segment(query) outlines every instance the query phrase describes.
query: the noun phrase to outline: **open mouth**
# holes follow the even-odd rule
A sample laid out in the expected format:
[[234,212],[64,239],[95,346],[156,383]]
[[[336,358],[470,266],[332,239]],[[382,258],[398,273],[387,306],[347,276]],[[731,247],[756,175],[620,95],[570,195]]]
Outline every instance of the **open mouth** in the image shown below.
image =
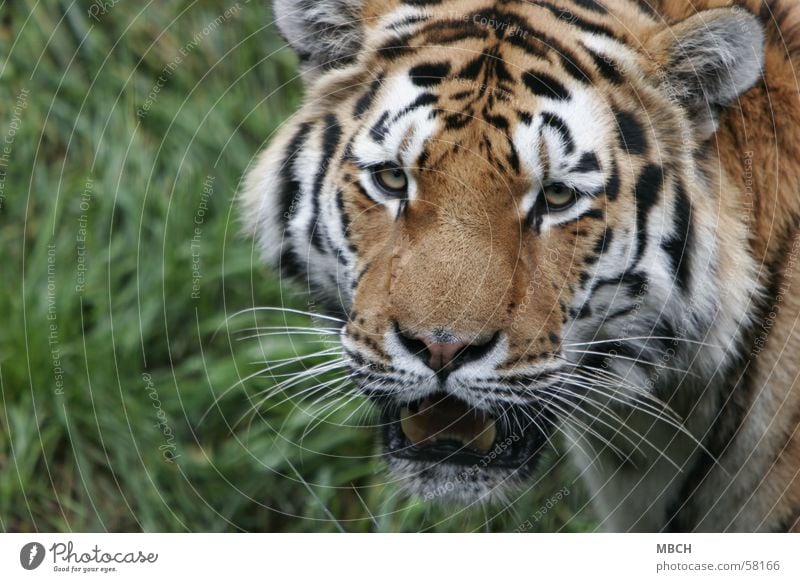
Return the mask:
[[385,453],[393,458],[422,462],[427,465],[442,464],[472,467],[484,470],[491,468],[521,470],[531,469],[546,439],[541,429],[548,425],[540,411],[513,406],[504,409],[499,416],[476,409],[457,398],[442,392],[434,394],[417,401],[400,406],[383,406],[383,433]]

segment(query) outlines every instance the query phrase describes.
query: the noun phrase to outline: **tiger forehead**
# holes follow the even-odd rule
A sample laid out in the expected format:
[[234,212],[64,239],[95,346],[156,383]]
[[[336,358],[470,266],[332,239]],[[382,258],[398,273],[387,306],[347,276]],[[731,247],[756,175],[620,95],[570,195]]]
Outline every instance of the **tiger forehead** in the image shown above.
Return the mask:
[[[368,166],[391,160],[410,168],[445,170],[446,165],[457,170],[457,164],[483,165],[506,176],[523,176],[536,180],[551,172],[568,171],[572,166],[583,172],[599,171],[604,153],[612,143],[613,113],[606,98],[589,86],[585,87],[560,77],[543,66],[512,76],[505,62],[489,51],[476,55],[459,55],[445,60],[435,51],[427,51],[423,58],[392,69],[390,73],[380,73],[354,96],[354,116],[359,122],[357,135],[347,154]],[[640,129],[632,113],[624,119],[635,129]]]
[[598,44],[613,43],[620,49],[637,45],[631,43],[630,34],[637,29],[654,25],[651,14],[629,14],[629,8],[624,14],[612,13],[598,0],[529,0],[522,2],[467,0],[433,2],[415,0],[398,3],[390,8],[385,2],[373,3],[366,19],[378,25],[371,26],[367,41],[368,53],[378,61],[395,61],[432,47],[451,55],[458,52],[468,53],[495,52],[508,62],[524,67],[533,61],[560,62],[565,73],[583,82],[618,81],[619,71]]
[[[537,175],[546,170],[550,156],[572,155],[578,147],[569,126],[584,125],[579,131],[602,129],[605,115],[589,95],[612,95],[615,100],[630,101],[629,86],[623,78],[627,70],[636,66],[636,58],[623,42],[625,36],[605,21],[617,22],[601,3],[590,0],[527,2],[522,7],[510,2],[414,2],[402,2],[374,17],[373,36],[365,53],[369,90],[356,96],[353,115],[356,120],[370,123],[366,134],[374,143],[366,161],[377,164],[380,149],[386,158],[410,165],[435,165],[452,150],[462,147],[476,148],[507,172],[518,173],[526,168]],[[522,154],[532,159],[521,160],[514,143],[520,126],[535,125],[549,129],[550,137],[541,147],[527,136],[523,145],[535,148]],[[586,164],[597,162],[597,153],[579,150]],[[627,115],[622,121],[634,121],[632,129],[639,130],[633,116]],[[547,147],[560,140],[558,151],[550,152]],[[422,144],[431,137],[438,143]],[[536,112],[548,112],[539,120]]]

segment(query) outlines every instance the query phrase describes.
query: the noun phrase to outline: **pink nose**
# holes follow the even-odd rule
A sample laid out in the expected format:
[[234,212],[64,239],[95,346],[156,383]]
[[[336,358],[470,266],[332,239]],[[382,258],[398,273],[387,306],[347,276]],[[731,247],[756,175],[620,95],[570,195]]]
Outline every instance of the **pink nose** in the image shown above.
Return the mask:
[[445,343],[441,342],[433,342],[421,337],[421,340],[425,345],[430,355],[429,366],[434,370],[438,371],[446,366],[461,352],[474,343],[467,340],[463,341],[449,342]]

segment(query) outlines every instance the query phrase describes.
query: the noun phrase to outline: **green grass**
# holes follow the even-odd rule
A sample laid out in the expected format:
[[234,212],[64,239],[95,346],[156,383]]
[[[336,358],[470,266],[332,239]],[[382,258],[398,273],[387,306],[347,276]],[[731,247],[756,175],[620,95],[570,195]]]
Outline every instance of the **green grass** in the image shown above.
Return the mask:
[[[308,403],[276,396],[251,413],[260,393],[278,381],[262,375],[237,384],[269,361],[310,353],[327,346],[314,336],[245,338],[253,325],[309,325],[306,317],[264,311],[237,313],[255,306],[308,307],[307,299],[256,263],[250,243],[239,235],[234,198],[240,178],[251,159],[303,98],[293,57],[272,29],[266,2],[241,2],[239,10],[207,35],[201,31],[236,2],[139,2],[120,0],[95,20],[88,15],[89,2],[0,3],[0,155],[8,147],[0,163],[0,253],[0,531],[418,531],[507,530],[517,528],[572,477],[561,465],[511,506],[468,511],[432,507],[401,495],[385,478],[371,431],[348,418],[358,403],[349,405],[305,434],[321,413]],[[583,530],[590,524],[573,513],[583,497],[574,485],[569,496],[533,525],[535,530]],[[199,298],[192,298],[193,251],[199,261]],[[285,368],[287,374],[323,360],[311,358]],[[171,70],[166,68],[184,47],[185,57]],[[162,75],[159,93],[147,100]],[[204,199],[204,183],[213,191]]]

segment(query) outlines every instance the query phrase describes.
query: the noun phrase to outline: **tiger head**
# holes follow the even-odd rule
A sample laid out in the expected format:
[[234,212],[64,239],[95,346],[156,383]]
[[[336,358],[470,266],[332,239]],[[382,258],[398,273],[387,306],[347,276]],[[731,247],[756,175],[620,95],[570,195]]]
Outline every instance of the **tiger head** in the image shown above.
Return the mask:
[[721,289],[719,271],[734,268],[721,247],[740,236],[716,219],[725,182],[711,154],[720,113],[756,82],[761,70],[763,34],[757,20],[741,8],[719,8],[667,25],[646,3],[629,0],[454,1],[438,0],[275,0],[275,15],[281,32],[299,56],[308,96],[299,112],[282,127],[250,171],[243,194],[246,221],[266,261],[309,283],[312,293],[344,318],[340,342],[354,382],[379,407],[384,453],[390,468],[410,491],[422,496],[468,501],[489,497],[528,475],[553,435],[609,441],[622,429],[625,406],[651,410],[655,423],[670,395],[659,391],[691,360],[693,341],[711,337],[722,342],[737,322],[722,313],[739,313],[747,293]]

